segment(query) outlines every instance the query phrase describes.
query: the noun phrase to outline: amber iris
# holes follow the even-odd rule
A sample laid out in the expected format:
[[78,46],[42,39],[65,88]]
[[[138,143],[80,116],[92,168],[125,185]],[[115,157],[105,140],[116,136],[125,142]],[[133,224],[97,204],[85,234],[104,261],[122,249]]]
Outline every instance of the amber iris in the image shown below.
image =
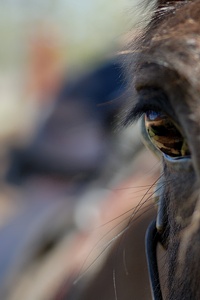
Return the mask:
[[151,141],[157,149],[158,148],[161,152],[167,155],[174,158],[181,157],[185,157],[191,155],[186,140],[176,126],[170,117],[160,112],[150,111],[145,114],[145,125],[146,129]]

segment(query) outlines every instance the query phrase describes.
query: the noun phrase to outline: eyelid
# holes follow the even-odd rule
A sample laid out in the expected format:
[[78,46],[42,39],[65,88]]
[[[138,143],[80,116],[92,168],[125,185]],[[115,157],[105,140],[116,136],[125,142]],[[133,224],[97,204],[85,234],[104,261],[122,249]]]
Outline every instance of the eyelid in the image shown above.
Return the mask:
[[129,117],[130,121],[132,119],[133,122],[136,121],[141,118],[142,115],[151,111],[154,111],[159,113],[166,114],[163,109],[163,105],[161,99],[163,97],[151,97],[153,96],[146,93],[139,93],[139,97],[138,101],[131,112],[130,111]]
[[154,87],[142,87],[144,88],[137,89],[137,101],[132,109],[126,114],[122,124],[125,127],[132,124],[137,121],[142,117],[142,115],[150,111],[153,111],[161,113],[170,117],[178,124],[179,123],[175,113],[172,107],[169,99],[165,92],[162,89]]
[[131,113],[131,116],[134,121],[139,119],[143,114],[149,112],[149,111],[153,111],[161,113],[170,117],[176,122],[177,120],[175,113],[172,107],[169,99],[167,95],[162,89],[158,88],[150,87],[146,87],[148,88],[143,88],[138,90],[138,100],[136,104]]
[[136,104],[135,109],[134,107],[132,114],[133,112],[133,118],[137,120],[138,119],[144,114],[149,112],[152,111],[159,113],[165,114],[164,113],[161,107],[157,104],[155,104],[149,101],[143,101]]

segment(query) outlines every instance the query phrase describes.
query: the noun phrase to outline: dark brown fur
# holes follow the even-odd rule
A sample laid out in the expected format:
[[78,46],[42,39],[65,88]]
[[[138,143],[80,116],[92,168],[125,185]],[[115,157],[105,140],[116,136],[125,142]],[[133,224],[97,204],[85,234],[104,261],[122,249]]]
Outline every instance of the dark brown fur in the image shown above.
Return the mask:
[[172,115],[175,121],[180,127],[189,144],[191,155],[191,161],[184,163],[177,162],[176,165],[163,160],[163,170],[164,174],[163,178],[164,188],[162,197],[165,197],[166,211],[166,229],[168,230],[167,247],[169,270],[166,280],[168,283],[168,288],[163,299],[177,300],[188,299],[196,300],[200,299],[200,201],[200,108],[200,1],[179,1],[177,2],[160,4],[143,36],[137,42],[137,47],[134,46],[133,52],[137,49],[137,58],[134,62],[131,70],[133,93],[136,101],[131,105],[130,110],[138,103],[140,92],[145,89],[149,91],[149,95],[152,89],[160,90],[165,94],[167,99],[163,106],[163,111]]

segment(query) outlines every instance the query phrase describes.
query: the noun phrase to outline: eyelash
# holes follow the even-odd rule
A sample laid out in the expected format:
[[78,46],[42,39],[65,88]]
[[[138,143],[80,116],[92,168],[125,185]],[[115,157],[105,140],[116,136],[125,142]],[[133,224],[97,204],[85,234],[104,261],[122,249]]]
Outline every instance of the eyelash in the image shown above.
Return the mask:
[[156,106],[149,103],[148,104],[144,103],[141,105],[136,105],[134,109],[133,110],[132,115],[134,119],[134,121],[138,120],[143,114],[147,114],[151,112],[162,113],[164,113],[161,109]]
[[147,114],[151,112],[154,112],[162,114],[166,114],[160,106],[158,101],[154,98],[155,99],[146,99],[140,98],[138,102],[135,106],[133,110],[130,112],[125,121],[125,126],[138,121],[142,116],[143,114]]
[[134,122],[138,120],[143,114],[152,111],[169,115],[169,112],[173,111],[169,102],[169,100],[167,96],[163,90],[157,88],[151,87],[146,87],[148,88],[143,88],[137,91],[138,93],[138,100],[135,106],[128,116],[128,118],[130,122]]

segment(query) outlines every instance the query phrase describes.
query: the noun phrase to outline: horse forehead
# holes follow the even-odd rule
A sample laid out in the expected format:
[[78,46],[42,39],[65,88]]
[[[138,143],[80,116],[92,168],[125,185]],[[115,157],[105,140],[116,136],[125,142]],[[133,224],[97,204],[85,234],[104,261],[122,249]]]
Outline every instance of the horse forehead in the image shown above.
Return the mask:
[[[200,21],[199,17],[200,13],[200,0],[195,0],[193,1],[186,1],[179,3],[181,2],[175,2],[175,5],[171,7],[171,8],[168,12],[164,18],[162,15],[162,8],[161,10],[161,14],[160,18],[157,18],[157,22],[155,23],[154,30],[153,34],[155,39],[155,31],[157,31],[157,34],[163,37],[164,38],[168,38],[168,35],[171,39],[173,36],[177,39],[177,35],[183,35],[191,33],[196,33],[197,35],[200,31],[200,25],[199,27]],[[159,8],[158,10],[158,17],[159,15]]]
[[192,1],[194,2],[189,2],[183,5],[166,18],[159,22],[160,24],[153,29],[144,47],[146,53],[150,58],[151,62],[153,60],[158,64],[166,66],[170,69],[174,70],[192,86],[193,92],[200,93],[200,17],[200,1]]

